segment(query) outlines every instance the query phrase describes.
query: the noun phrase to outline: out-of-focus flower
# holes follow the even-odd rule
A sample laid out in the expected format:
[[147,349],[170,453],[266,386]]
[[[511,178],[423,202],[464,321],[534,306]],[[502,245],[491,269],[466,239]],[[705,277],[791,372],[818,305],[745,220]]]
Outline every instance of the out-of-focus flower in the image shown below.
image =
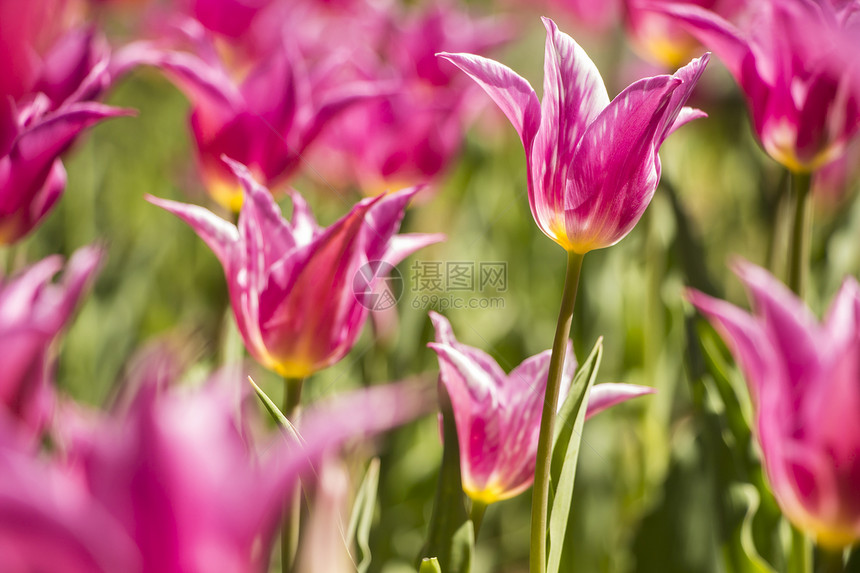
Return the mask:
[[278,437],[256,448],[240,430],[231,385],[211,382],[196,389],[172,388],[156,377],[145,381],[124,409],[94,419],[67,435],[63,460],[49,463],[0,435],[0,539],[0,569],[14,573],[47,570],[59,572],[199,573],[218,571],[253,573],[266,570],[273,539],[283,507],[300,476],[311,479],[311,470],[350,439],[369,437],[419,416],[430,402],[421,387],[411,384],[389,385],[341,397],[336,402],[307,411],[300,424],[301,444]]
[[19,110],[12,100],[0,100],[0,245],[14,243],[33,229],[51,209],[65,189],[66,173],[59,156],[72,145],[82,131],[105,119],[128,114],[127,111],[91,102],[70,103],[50,112],[51,100],[41,95]]
[[137,551],[128,536],[103,508],[93,503],[85,484],[73,477],[62,465],[42,459],[32,448],[33,444],[23,439],[0,418],[0,473],[4,477],[0,482],[0,569],[9,573],[30,573],[36,571],[50,571],[54,573],[108,573],[116,571],[140,573]]
[[157,66],[183,91],[192,103],[191,125],[199,168],[207,189],[214,199],[226,207],[238,212],[242,203],[241,185],[220,159],[225,154],[243,163],[268,186],[275,186],[293,174],[300,165],[304,153],[331,119],[351,105],[376,95],[375,89],[365,83],[355,83],[334,88],[324,85],[319,77],[305,69],[301,61],[283,43],[259,60],[244,64],[242,70],[235,70],[226,64],[207,35],[196,32],[196,53],[163,49],[146,42],[127,46],[117,57],[121,68],[142,64]]
[[461,145],[465,129],[474,113],[475,93],[462,83],[465,79],[453,69],[439,61],[434,55],[441,50],[485,53],[504,42],[510,35],[509,26],[497,19],[476,19],[446,2],[439,2],[418,14],[403,14],[394,7],[381,13],[371,13],[367,17],[378,19],[376,27],[384,26],[384,33],[378,34],[375,52],[380,60],[364,66],[365,80],[383,81],[392,86],[392,94],[353,108],[336,120],[324,137],[325,147],[318,148],[320,161],[330,166],[332,149],[342,156],[348,177],[359,183],[364,193],[372,195],[384,190],[429,182],[448,167]]
[[343,532],[348,527],[344,516],[348,510],[349,496],[349,484],[348,475],[343,467],[336,463],[328,463],[323,466],[317,485],[313,511],[300,550],[297,572],[302,573],[351,573],[355,571],[355,566],[350,556],[349,550],[345,543]]
[[598,2],[587,0],[545,0],[551,7],[568,13],[572,16],[574,21],[586,29],[598,32],[604,32],[617,22],[621,11],[621,0],[605,0]]
[[708,55],[693,61],[675,74],[643,79],[631,85],[610,102],[603,82],[594,64],[574,40],[558,30],[551,20],[543,19],[547,30],[543,103],[539,102],[536,94],[527,81],[505,66],[489,59],[467,54],[440,54],[466,72],[493,98],[519,133],[526,153],[530,207],[535,220],[545,234],[567,250],[582,254],[617,243],[635,226],[650,202],[659,180],[661,169],[658,149],[672,130],[704,113],[683,107],[707,63]]
[[[437,341],[428,345],[438,353],[441,379],[451,399],[460,447],[460,460],[463,490],[472,498],[487,503],[508,499],[527,489],[533,482],[542,407],[551,354],[548,350],[525,360],[509,374],[505,374],[493,358],[480,350],[458,342],[447,319],[431,311]],[[652,388],[627,384],[605,383],[594,386],[590,393],[586,418],[628,399],[655,392]],[[563,402],[569,390],[576,366],[572,345],[568,344],[564,362],[559,405]]]
[[373,305],[360,294],[371,293],[378,276],[369,277],[368,288],[356,290],[354,281],[363,267],[370,262],[381,261],[393,266],[418,249],[442,240],[442,235],[420,234],[397,235],[406,205],[419,189],[412,188],[360,202],[345,216],[326,229],[318,226],[302,197],[295,191],[290,192],[293,204],[292,222],[283,219],[268,190],[255,182],[247,169],[236,162],[227,160],[244,187],[246,201],[240,214],[237,228],[204,208],[150,197],[151,202],[177,215],[189,224],[216,254],[224,268],[236,320],[248,350],[260,363],[286,377],[303,378],[340,360],[352,347]]
[[674,18],[705,45],[719,55],[746,95],[754,130],[766,152],[793,172],[813,172],[839,157],[860,128],[860,78],[857,73],[845,73],[833,65],[843,61],[839,42],[857,9],[857,2],[809,2],[801,0],[763,0],[754,4],[743,28],[736,27],[715,13],[696,5],[669,3],[651,3],[653,9]]
[[190,0],[191,11],[195,18],[207,29],[233,39],[239,38],[247,33],[255,17],[273,2],[273,0]]
[[52,284],[51,279],[61,270],[63,263],[60,256],[49,257],[5,281],[0,280],[0,346],[3,356],[0,372],[0,417],[5,421],[12,420],[29,435],[38,436],[49,421],[54,408],[55,398],[52,380],[54,350],[51,345],[71,316],[102,258],[98,248],[88,247],[77,251],[67,264],[61,284]]
[[754,311],[752,315],[728,303],[692,290],[688,297],[698,309],[709,318],[729,346],[746,378],[755,409],[755,424],[768,478],[781,509],[793,523],[814,537],[819,544],[833,548],[847,546],[860,538],[860,493],[856,487],[860,476],[860,418],[856,415],[860,408],[860,286],[854,278],[847,278],[833,302],[824,323],[819,323],[802,301],[765,270],[748,263],[736,265],[736,271],[747,287]]
[[670,5],[683,3],[694,4],[718,14],[730,21],[747,6],[748,2],[743,0],[658,0],[625,0],[625,22],[633,43],[644,57],[671,69],[677,68],[703,50],[697,40],[671,17],[653,10],[653,6],[660,4]]
[[76,21],[74,2],[67,0],[31,0],[27,2],[16,0],[0,0],[0,53],[4,54],[0,67],[0,99],[12,98],[16,101],[31,91],[40,74],[44,56],[61,36],[66,29]]

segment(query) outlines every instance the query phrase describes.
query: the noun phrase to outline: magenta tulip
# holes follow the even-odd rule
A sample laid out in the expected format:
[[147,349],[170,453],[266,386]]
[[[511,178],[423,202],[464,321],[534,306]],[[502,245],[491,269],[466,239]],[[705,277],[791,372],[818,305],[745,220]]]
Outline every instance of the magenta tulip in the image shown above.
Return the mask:
[[[430,312],[436,334],[436,342],[428,345],[438,353],[441,380],[451,399],[460,447],[460,458],[463,490],[472,498],[484,503],[490,503],[516,496],[533,483],[541,415],[550,359],[549,350],[527,359],[507,375],[492,357],[480,350],[458,342],[447,319],[439,314]],[[652,388],[626,384],[606,383],[594,386],[590,393],[586,418],[628,399],[655,392]],[[562,378],[560,405],[568,392],[576,367],[572,346],[568,343]]]
[[150,201],[184,219],[212,249],[223,265],[235,316],[248,350],[262,364],[288,378],[303,378],[340,360],[352,347],[373,304],[360,293],[371,293],[376,276],[356,294],[355,283],[361,269],[369,262],[383,261],[393,266],[418,249],[442,240],[442,235],[413,234],[396,235],[407,203],[418,191],[417,187],[360,202],[345,216],[326,229],[318,226],[302,197],[295,191],[290,193],[294,210],[291,222],[283,219],[269,191],[254,181],[249,171],[238,163],[227,160],[243,186],[247,198],[240,214],[237,228],[204,208],[150,197]]
[[0,373],[0,418],[10,417],[28,435],[39,436],[49,421],[53,411],[55,399],[52,382],[53,356],[52,343],[68,322],[86,288],[93,276],[101,258],[101,253],[97,248],[89,247],[77,251],[69,261],[59,284],[52,284],[51,280],[63,267],[61,256],[53,256],[45,259],[6,281],[0,280],[0,345],[3,357]]
[[471,76],[501,108],[520,135],[526,154],[530,207],[535,220],[545,234],[568,251],[581,254],[617,243],[635,226],[650,202],[660,177],[661,165],[657,151],[668,135],[679,126],[704,114],[683,106],[707,64],[708,56],[693,61],[675,74],[643,79],[631,85],[610,102],[606,89],[596,67],[576,42],[558,29],[550,19],[543,19],[547,32],[543,103],[539,102],[536,94],[527,81],[508,68],[492,60],[468,54],[440,54]]
[[455,159],[463,140],[465,130],[474,115],[476,93],[462,83],[468,81],[458,71],[434,56],[440,49],[486,53],[505,42],[510,36],[509,26],[499,19],[477,19],[442,1],[419,13],[406,15],[395,9],[364,15],[368,22],[365,27],[383,29],[372,46],[379,60],[366,64],[365,79],[383,81],[393,86],[393,94],[353,108],[334,121],[324,136],[324,146],[319,153],[320,173],[330,173],[332,149],[343,158],[345,176],[359,184],[366,195],[374,195],[385,190],[429,182],[441,175]]
[[66,182],[66,173],[59,156],[70,147],[84,130],[105,119],[129,114],[123,110],[91,102],[72,103],[48,112],[52,104],[45,95],[39,95],[32,102],[20,109],[10,100],[0,101],[0,246],[16,242],[28,233],[45,217],[64,191]]
[[860,408],[860,286],[854,278],[846,279],[823,323],[819,323],[802,301],[765,270],[748,263],[739,263],[735,270],[746,285],[753,307],[752,315],[728,303],[691,291],[689,298],[698,309],[709,318],[729,346],[746,378],[755,410],[755,427],[770,485],[783,512],[796,526],[813,536],[819,544],[829,548],[842,548],[860,539],[860,464],[860,418],[856,415]]
[[349,440],[371,436],[412,419],[426,411],[429,396],[417,385],[389,385],[345,396],[307,412],[300,423],[301,446],[280,436],[253,444],[236,412],[234,380],[212,381],[197,389],[173,388],[163,376],[150,375],[126,405],[66,432],[62,460],[49,462],[6,437],[0,428],[0,550],[0,569],[6,573],[49,571],[60,573],[200,573],[219,571],[254,573],[267,570],[273,540],[285,503],[300,477],[311,481],[316,467]]
[[857,11],[857,2],[811,2],[803,0],[764,0],[750,4],[755,12],[738,28],[711,11],[690,4],[654,3],[652,8],[673,17],[704,44],[719,55],[746,95],[754,130],[767,154],[793,171],[801,173],[815,171],[841,155],[847,144],[860,129],[860,74],[834,69],[833,62],[843,62],[838,39],[845,36],[853,14]]
[[376,95],[374,89],[364,83],[353,83],[336,89],[325,86],[306,70],[302,61],[282,45],[261,59],[242,63],[249,68],[240,81],[218,54],[210,37],[204,35],[196,38],[196,53],[166,50],[147,43],[133,44],[119,53],[117,66],[124,69],[133,65],[146,64],[160,67],[192,102],[191,125],[199,169],[208,191],[215,200],[236,212],[242,205],[242,187],[220,158],[225,154],[243,163],[268,186],[280,184],[300,167],[303,155],[331,119],[354,104]]
[[[625,25],[634,43],[644,57],[670,68],[675,68],[681,65],[702,49],[700,43],[673,18],[653,10],[653,6],[659,4],[671,5],[685,3],[681,0],[625,0]],[[740,14],[749,2],[745,0],[686,0],[690,4],[694,4],[710,10],[729,20]]]

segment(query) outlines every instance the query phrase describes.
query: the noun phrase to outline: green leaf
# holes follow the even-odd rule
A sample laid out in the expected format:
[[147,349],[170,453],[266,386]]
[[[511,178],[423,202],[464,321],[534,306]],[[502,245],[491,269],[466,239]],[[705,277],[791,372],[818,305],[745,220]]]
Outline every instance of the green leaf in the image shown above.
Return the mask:
[[450,400],[444,386],[440,384],[438,388],[443,424],[443,449],[442,462],[428,532],[427,540],[420,557],[435,557],[446,573],[469,573],[474,543],[474,530],[466,512],[464,494],[462,490],[457,432]]
[[760,555],[755,545],[753,533],[753,521],[758,510],[760,501],[759,493],[756,487],[751,484],[736,484],[732,489],[732,494],[742,499],[746,507],[743,520],[735,535],[733,542],[740,544],[745,560],[742,573],[776,573],[775,569]]
[[553,446],[550,475],[554,488],[549,517],[549,534],[548,573],[557,573],[561,567],[562,552],[564,548],[572,502],[575,475],[587,405],[589,392],[595,381],[602,356],[602,338],[599,338],[588,357],[578,370],[569,393],[558,414],[555,437]]
[[419,573],[442,573],[442,570],[437,559],[434,557],[432,558],[424,558],[421,563]]
[[302,442],[301,438],[295,426],[289,421],[275,404],[253,380],[249,375],[248,380],[253,387],[257,395],[265,408],[278,426],[285,434],[293,439],[297,442]]
[[358,563],[357,568],[358,573],[365,573],[371,561],[371,553],[369,543],[370,530],[376,505],[379,477],[380,462],[379,458],[373,458],[370,463],[362,483],[358,491],[348,527],[346,539],[349,547],[354,541],[361,553],[361,559]]

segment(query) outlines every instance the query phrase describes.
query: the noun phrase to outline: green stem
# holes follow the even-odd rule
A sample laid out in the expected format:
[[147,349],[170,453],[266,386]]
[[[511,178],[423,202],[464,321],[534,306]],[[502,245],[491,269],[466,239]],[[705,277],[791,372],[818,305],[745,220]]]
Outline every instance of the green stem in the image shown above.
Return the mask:
[[818,557],[818,564],[817,573],[845,573],[845,567],[844,552],[841,550],[828,550],[820,549]]
[[792,187],[792,193],[795,201],[791,233],[790,244],[788,279],[788,286],[802,299],[806,285],[809,266],[809,249],[811,230],[811,202],[810,197],[811,175],[807,173],[793,173],[791,181]]
[[469,517],[472,522],[475,539],[476,541],[482,523],[485,512],[488,506],[486,503],[476,500],[472,500],[472,504]]
[[541,420],[536,462],[532,503],[530,549],[530,573],[545,573],[546,565],[546,541],[551,451],[564,357],[569,336],[582,264],[584,255],[568,252],[567,270],[559,315],[552,350]]
[[[285,510],[282,528],[281,547],[282,573],[289,573],[292,569],[298,548],[301,510],[301,486],[299,484],[290,495],[290,502]],[[291,423],[295,424],[300,407],[303,379],[285,378],[285,392],[282,413]]]
[[812,573],[813,552],[811,543],[804,533],[792,525],[791,528],[791,545],[788,570],[788,573]]

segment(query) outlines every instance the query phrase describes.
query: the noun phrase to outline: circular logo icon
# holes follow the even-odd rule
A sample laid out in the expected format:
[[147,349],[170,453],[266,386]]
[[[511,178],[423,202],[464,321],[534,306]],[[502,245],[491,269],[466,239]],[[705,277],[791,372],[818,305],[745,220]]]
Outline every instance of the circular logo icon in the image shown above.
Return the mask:
[[402,295],[403,289],[403,277],[396,267],[384,261],[376,260],[364,264],[355,274],[353,280],[353,292],[356,299],[365,308],[375,311],[381,311],[389,309],[395,306]]

